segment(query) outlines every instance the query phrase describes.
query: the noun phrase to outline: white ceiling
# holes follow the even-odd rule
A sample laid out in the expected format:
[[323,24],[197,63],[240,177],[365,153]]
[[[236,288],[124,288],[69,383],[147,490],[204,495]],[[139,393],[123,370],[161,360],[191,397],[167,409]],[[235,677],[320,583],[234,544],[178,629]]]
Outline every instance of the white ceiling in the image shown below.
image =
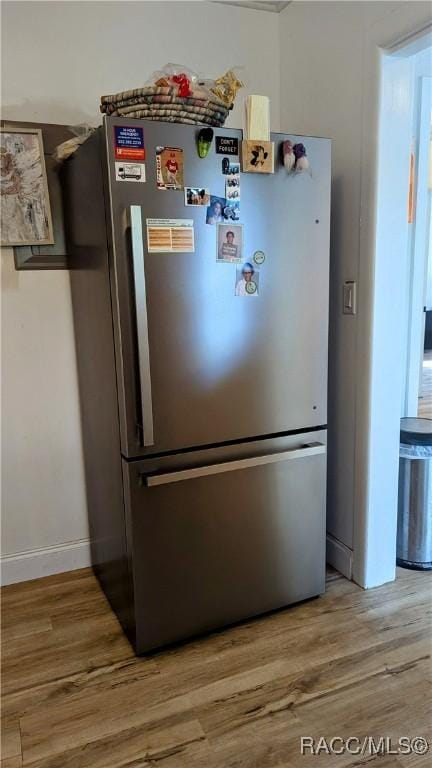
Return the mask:
[[244,7],[252,9],[272,12],[279,13],[289,4],[290,0],[287,2],[274,2],[271,0],[252,1],[246,0],[212,0],[215,2]]

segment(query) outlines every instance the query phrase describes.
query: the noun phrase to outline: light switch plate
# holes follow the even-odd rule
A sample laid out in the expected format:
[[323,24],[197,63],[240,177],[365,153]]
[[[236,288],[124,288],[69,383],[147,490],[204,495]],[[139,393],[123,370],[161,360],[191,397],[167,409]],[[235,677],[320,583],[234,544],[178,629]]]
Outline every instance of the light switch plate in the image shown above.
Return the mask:
[[343,288],[343,314],[356,315],[356,281],[345,281]]

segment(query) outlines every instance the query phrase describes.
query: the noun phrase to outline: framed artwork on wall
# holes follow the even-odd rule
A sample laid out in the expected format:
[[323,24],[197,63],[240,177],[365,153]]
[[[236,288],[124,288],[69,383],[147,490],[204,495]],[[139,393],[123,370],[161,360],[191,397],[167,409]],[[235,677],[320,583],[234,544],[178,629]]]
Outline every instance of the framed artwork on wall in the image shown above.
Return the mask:
[[23,128],[19,127],[1,127],[0,132],[0,157],[1,163],[0,186],[1,237],[0,242],[1,246],[40,246],[54,244],[54,239],[41,129],[34,128]]

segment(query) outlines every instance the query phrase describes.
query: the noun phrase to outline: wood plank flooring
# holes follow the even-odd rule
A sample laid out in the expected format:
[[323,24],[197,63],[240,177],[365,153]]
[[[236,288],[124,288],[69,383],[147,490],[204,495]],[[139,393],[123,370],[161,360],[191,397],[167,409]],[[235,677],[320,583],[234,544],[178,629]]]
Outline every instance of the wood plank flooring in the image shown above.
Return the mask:
[[2,589],[3,648],[2,653],[2,768],[215,768],[344,768],[365,765],[375,768],[415,768],[431,764],[431,756],[401,755],[300,755],[300,736],[335,737],[423,736],[432,741],[431,592],[432,574],[399,569],[397,582],[366,592],[331,570],[323,597],[211,635],[146,658],[135,658],[90,569],[85,569]]

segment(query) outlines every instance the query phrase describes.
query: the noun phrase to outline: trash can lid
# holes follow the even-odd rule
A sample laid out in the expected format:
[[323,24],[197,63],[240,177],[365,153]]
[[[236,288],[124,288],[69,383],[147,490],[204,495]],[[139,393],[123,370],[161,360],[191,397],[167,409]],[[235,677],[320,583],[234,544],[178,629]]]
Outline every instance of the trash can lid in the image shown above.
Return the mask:
[[408,417],[401,419],[401,426],[400,437],[401,443],[412,445],[432,445],[432,419]]

